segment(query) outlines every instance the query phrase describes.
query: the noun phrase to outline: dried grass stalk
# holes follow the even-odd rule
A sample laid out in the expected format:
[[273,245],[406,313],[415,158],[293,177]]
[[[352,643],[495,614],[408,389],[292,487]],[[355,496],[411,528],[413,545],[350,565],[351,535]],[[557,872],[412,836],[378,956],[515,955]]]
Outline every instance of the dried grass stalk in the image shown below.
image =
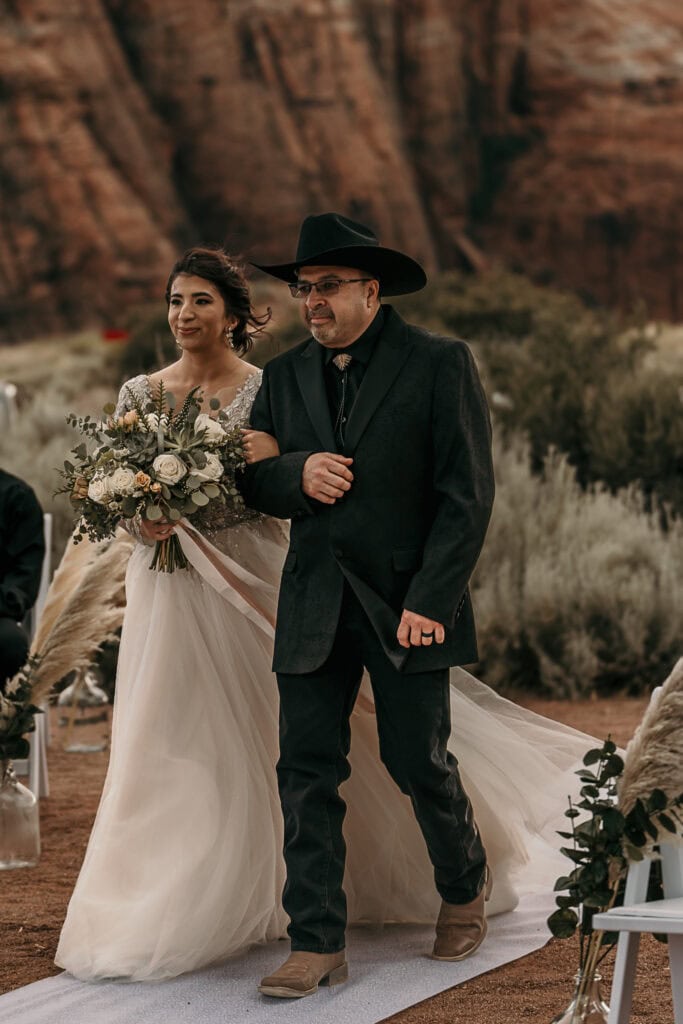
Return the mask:
[[637,731],[626,749],[624,770],[619,786],[619,808],[626,815],[634,806],[639,797],[645,804],[654,789],[660,789],[671,799],[683,793],[683,658],[680,658],[665,682],[657,698],[651,702]]
[[31,645],[31,655],[41,651],[57,618],[82,580],[87,568],[106,548],[108,544],[100,545],[93,543],[86,537],[76,545],[70,538],[61,560],[51,580],[46,598]]
[[95,549],[78,556],[69,549],[55,577],[56,584],[46,603],[47,617],[42,615],[32,650],[41,658],[33,675],[31,701],[38,706],[47,699],[53,687],[71,671],[87,668],[97,650],[115,634],[123,619],[124,607],[121,597],[128,559],[133,542],[131,537],[121,531],[106,545],[90,545]]

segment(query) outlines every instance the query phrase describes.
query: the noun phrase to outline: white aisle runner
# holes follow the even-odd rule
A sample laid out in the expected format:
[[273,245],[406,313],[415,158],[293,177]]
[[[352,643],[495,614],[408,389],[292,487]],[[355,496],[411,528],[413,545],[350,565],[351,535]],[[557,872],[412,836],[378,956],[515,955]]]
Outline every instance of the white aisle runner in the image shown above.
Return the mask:
[[554,908],[552,893],[525,897],[515,911],[491,919],[488,936],[480,951],[471,959],[452,964],[433,961],[426,956],[433,940],[433,928],[421,926],[394,926],[350,929],[348,936],[350,981],[302,1000],[273,1000],[260,996],[255,988],[260,977],[272,971],[287,954],[288,944],[283,941],[260,947],[221,965],[162,982],[132,983],[116,981],[85,984],[63,974],[0,996],[0,1024],[280,1024],[372,1024],[436,994],[538,949],[550,938],[545,919]]

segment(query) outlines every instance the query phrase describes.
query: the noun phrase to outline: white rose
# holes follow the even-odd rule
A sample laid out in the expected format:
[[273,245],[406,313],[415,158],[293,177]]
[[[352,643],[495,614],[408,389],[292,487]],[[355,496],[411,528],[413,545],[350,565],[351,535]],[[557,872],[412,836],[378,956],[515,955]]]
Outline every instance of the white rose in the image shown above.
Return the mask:
[[88,497],[93,501],[100,504],[106,504],[110,498],[110,494],[106,479],[100,476],[95,476],[90,482],[88,486]]
[[205,413],[200,413],[196,418],[194,424],[195,433],[204,432],[204,440],[209,443],[222,443],[227,436],[225,431],[218,421]]
[[186,475],[187,471],[185,466],[179,457],[171,453],[167,453],[157,456],[153,463],[153,469],[156,475],[157,480],[163,483],[170,484],[176,483]]
[[110,494],[117,496],[126,495],[132,495],[136,487],[135,476],[134,472],[130,469],[125,467],[119,467],[111,474],[106,478],[107,484]]
[[218,455],[214,453],[206,453],[206,465],[201,469],[195,467],[192,471],[192,476],[203,481],[216,481],[220,479],[224,471],[223,465]]

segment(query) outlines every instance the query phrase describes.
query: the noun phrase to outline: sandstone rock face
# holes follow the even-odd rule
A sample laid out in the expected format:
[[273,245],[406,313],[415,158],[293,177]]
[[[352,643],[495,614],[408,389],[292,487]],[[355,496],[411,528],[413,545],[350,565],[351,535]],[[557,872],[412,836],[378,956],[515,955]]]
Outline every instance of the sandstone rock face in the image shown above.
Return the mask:
[[159,295],[175,252],[194,241],[217,242],[264,261],[291,258],[302,216],[332,208],[372,223],[386,243],[407,250],[432,269],[465,263],[476,268],[493,259],[582,290],[599,301],[627,305],[641,295],[655,316],[682,317],[683,248],[678,231],[683,215],[683,8],[676,0],[319,0],[6,0],[0,33],[0,338],[7,340],[89,323],[115,323],[131,304]]

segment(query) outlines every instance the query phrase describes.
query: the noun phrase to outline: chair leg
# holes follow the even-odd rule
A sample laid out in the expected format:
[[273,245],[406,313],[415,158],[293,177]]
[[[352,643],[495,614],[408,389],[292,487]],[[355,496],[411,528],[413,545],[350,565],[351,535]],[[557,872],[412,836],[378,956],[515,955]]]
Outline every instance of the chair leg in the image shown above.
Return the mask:
[[634,932],[622,932],[619,938],[610,999],[610,1011],[608,1017],[608,1024],[628,1024],[630,1019],[635,978],[637,957],[640,943],[640,933]]
[[669,934],[668,941],[671,981],[674,1009],[674,1024],[683,1024],[683,935],[678,934],[674,935]]

